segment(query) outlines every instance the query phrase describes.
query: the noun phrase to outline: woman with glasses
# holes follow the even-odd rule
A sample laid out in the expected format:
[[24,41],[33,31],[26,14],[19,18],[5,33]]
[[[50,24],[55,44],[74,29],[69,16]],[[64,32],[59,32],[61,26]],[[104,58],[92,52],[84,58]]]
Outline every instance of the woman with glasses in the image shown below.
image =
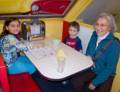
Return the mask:
[[118,41],[115,38],[113,34],[114,31],[115,33],[116,27],[115,21],[112,15],[107,13],[101,13],[98,18],[95,25],[95,30],[92,35],[87,48],[86,55],[90,56],[92,59],[94,63],[93,67],[92,67],[88,70],[87,70],[76,76],[71,80],[74,88],[75,92],[110,92],[112,84],[115,74],[116,70],[116,66],[118,61],[120,50],[120,45]]

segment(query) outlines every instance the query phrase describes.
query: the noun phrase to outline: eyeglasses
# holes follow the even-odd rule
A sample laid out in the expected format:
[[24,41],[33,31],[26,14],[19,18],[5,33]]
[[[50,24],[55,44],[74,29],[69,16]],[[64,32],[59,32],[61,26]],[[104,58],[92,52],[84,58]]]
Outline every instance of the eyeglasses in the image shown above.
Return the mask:
[[109,26],[105,24],[101,24],[97,23],[96,22],[95,26],[99,27],[97,26],[104,27]]

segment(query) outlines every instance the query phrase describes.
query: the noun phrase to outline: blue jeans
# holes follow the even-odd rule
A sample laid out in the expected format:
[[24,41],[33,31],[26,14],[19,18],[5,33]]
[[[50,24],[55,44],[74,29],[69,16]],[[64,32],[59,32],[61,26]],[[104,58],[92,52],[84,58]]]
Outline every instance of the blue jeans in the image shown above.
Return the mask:
[[33,65],[29,59],[25,56],[20,56],[12,65],[8,67],[8,73],[11,74],[16,74],[24,72],[28,72],[30,74],[34,73],[36,70],[35,66]]

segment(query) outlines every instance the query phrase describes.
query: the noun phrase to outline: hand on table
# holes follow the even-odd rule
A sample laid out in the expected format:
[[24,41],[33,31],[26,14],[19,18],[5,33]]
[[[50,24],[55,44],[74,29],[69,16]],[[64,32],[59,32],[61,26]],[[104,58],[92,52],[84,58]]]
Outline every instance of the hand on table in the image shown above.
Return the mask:
[[96,87],[91,83],[90,83],[88,88],[91,90],[95,90]]

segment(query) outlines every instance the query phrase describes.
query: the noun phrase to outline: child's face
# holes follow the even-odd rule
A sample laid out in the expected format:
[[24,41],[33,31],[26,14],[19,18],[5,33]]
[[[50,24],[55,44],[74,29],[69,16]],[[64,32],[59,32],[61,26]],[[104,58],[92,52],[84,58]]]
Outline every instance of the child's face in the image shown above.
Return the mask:
[[77,28],[76,28],[72,26],[70,26],[69,29],[69,36],[72,38],[76,38],[76,37],[78,33],[78,32]]
[[11,33],[14,34],[18,34],[20,31],[20,24],[17,20],[15,21],[10,22],[10,23],[7,27],[6,25],[6,29]]

